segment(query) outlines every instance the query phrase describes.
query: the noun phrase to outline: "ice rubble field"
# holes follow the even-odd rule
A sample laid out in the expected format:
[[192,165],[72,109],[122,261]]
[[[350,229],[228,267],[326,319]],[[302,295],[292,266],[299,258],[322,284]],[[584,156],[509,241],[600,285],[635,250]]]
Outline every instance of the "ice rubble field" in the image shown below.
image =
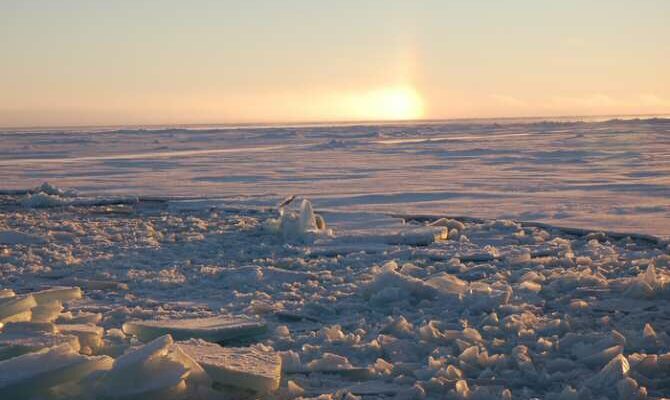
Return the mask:
[[0,360],[0,398],[167,399],[319,398],[324,399],[634,399],[670,397],[670,273],[670,249],[667,240],[646,236],[627,236],[497,220],[430,218],[400,218],[376,213],[338,210],[315,215],[309,203],[298,198],[281,208],[233,207],[225,202],[191,200],[171,201],[116,197],[93,198],[45,185],[29,193],[0,195]]
[[569,121],[548,122],[521,120],[440,122],[374,125],[224,128],[226,127],[126,129],[65,129],[0,132],[0,189],[23,189],[47,182],[86,193],[170,197],[224,197],[226,204],[274,205],[282,198],[296,193],[310,198],[318,209],[373,211],[420,214],[441,214],[547,222],[554,224],[670,236],[670,119],[652,119],[579,122]]

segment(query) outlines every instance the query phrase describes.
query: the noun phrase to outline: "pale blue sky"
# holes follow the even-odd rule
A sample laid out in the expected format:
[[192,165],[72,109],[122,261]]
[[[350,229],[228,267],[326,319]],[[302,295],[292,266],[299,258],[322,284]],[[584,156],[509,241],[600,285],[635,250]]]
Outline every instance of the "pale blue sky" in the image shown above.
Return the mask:
[[638,113],[670,113],[670,0],[621,1],[544,1],[518,0],[496,1],[273,1],[179,1],[3,0],[0,4],[0,54],[0,125],[46,125],[192,123],[399,118],[437,118]]

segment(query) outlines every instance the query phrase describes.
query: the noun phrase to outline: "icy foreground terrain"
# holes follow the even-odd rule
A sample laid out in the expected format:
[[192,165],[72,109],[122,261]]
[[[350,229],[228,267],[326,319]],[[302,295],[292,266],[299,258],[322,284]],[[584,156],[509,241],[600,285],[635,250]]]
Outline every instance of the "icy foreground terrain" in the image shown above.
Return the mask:
[[[88,197],[45,185],[35,192],[0,196],[0,343],[0,398],[111,398],[212,399],[216,398],[427,399],[637,399],[670,397],[670,304],[670,249],[665,239],[569,230],[502,220],[402,218],[364,211],[334,210],[315,215],[309,203],[297,198],[281,210],[233,206],[227,201],[154,201],[125,197]],[[39,293],[45,288],[62,287],[81,287]],[[191,323],[183,319],[217,317]]]
[[224,198],[226,203],[274,205],[283,197],[296,194],[310,198],[318,209],[381,211],[399,213],[457,215],[547,222],[558,225],[670,236],[670,124],[668,119],[580,122],[478,121],[423,124],[289,127],[266,127],[193,129],[61,130],[0,132],[0,189],[26,189],[46,182],[92,194],[210,197]]

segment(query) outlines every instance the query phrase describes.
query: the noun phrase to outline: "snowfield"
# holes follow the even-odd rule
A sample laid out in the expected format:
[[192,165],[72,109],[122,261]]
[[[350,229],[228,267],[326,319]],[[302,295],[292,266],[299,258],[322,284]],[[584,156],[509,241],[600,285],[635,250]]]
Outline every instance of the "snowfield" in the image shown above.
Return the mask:
[[366,211],[320,210],[304,198],[289,199],[279,208],[233,206],[222,200],[173,200],[121,197],[90,197],[45,185],[28,192],[0,196],[0,381],[0,397],[4,399],[218,399],[268,398],[373,399],[649,399],[670,397],[670,273],[669,241],[649,235],[628,235],[521,223],[510,220],[400,216]]
[[[279,127],[211,127],[131,129],[76,129],[17,131],[0,131],[0,189],[21,190],[47,182],[93,196],[100,195],[203,198],[222,199],[228,206],[274,206],[286,196],[299,195],[309,198],[317,209],[414,214],[448,215],[541,222],[564,226],[670,236],[670,119],[653,118],[634,120],[551,121],[531,120],[465,121],[423,123]],[[60,200],[41,195],[26,202],[45,205]]]

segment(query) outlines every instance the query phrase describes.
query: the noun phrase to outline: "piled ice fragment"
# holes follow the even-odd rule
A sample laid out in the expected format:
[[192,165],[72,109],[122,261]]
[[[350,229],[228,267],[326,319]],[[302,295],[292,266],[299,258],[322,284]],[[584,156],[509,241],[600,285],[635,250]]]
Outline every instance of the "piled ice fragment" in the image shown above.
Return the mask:
[[[269,393],[278,389],[281,376],[281,357],[267,347],[229,348],[194,337],[217,341],[257,335],[267,331],[263,322],[240,317],[216,317],[179,320],[147,321],[128,322],[124,326],[125,333],[118,329],[105,329],[95,324],[100,321],[100,314],[62,312],[64,304],[82,298],[81,289],[74,287],[60,287],[18,296],[13,291],[3,290],[0,300],[0,314],[5,322],[0,330],[0,398],[81,399],[212,399],[243,392]],[[133,347],[126,333],[148,343]],[[175,343],[171,334],[187,341]],[[37,314],[31,311],[42,308]]]
[[44,348],[37,351],[8,359],[0,362],[0,397],[10,399],[33,398],[39,396],[39,398],[58,397],[57,391],[50,392],[56,388],[73,382],[77,382],[96,371],[108,370],[112,364],[112,358],[105,356],[91,357],[79,354],[74,348],[67,344]]
[[311,202],[307,199],[303,199],[298,209],[294,209],[289,207],[290,200],[279,207],[279,218],[272,218],[267,220],[266,226],[270,231],[275,232],[281,235],[285,241],[294,242],[309,242],[320,236],[328,236],[332,234],[331,230],[327,228],[325,220],[321,215],[314,213]]
[[[84,376],[76,374],[49,388],[35,387],[28,397],[95,398],[242,398],[257,389],[256,397],[343,399],[369,398],[410,399],[660,399],[670,394],[670,338],[667,333],[668,242],[657,245],[600,233],[566,233],[550,227],[534,228],[511,221],[467,222],[445,219],[429,225],[412,220],[388,234],[369,234],[371,246],[314,231],[321,225],[298,208],[280,229],[279,217],[271,236],[259,228],[271,213],[240,215],[219,210],[194,216],[166,212],[104,217],[104,224],[115,225],[108,233],[92,235],[110,248],[89,244],[90,255],[75,254],[89,264],[93,259],[100,274],[77,269],[78,278],[60,279],[60,284],[79,285],[96,293],[91,299],[78,303],[76,289],[51,291],[51,296],[0,289],[0,308],[5,326],[0,332],[0,362],[60,346],[69,346],[79,359],[95,361],[95,357],[136,358],[134,362],[119,362],[113,374],[114,360]],[[13,244],[0,243],[3,282],[18,282],[15,287],[26,287],[64,274],[51,260],[52,255],[66,259],[74,239],[84,243],[97,224],[86,211],[60,207],[47,212],[22,209],[26,224],[4,224],[5,239]],[[248,348],[234,348],[210,342],[247,342],[249,331],[230,338],[227,324],[191,318],[205,315],[201,304],[216,305],[225,314],[265,315],[269,329],[259,339],[263,344]],[[112,257],[121,246],[132,248],[139,265],[124,278],[127,264],[95,257]],[[263,352],[262,362],[237,365],[218,362],[223,359],[245,359],[254,351]],[[182,280],[168,292],[160,279],[163,270]],[[283,376],[275,393],[261,393],[277,384],[277,353],[281,358]],[[30,270],[33,260],[54,270]],[[184,351],[182,340],[202,350]],[[59,242],[35,246],[47,236]],[[29,356],[27,364],[48,358]],[[117,293],[127,277],[126,293]],[[166,260],[178,266],[166,269]],[[62,368],[54,364],[53,377]],[[191,336],[209,340],[185,340]],[[72,358],[61,350],[59,357]],[[32,232],[26,237],[14,232]],[[178,316],[188,320],[163,319]]]

